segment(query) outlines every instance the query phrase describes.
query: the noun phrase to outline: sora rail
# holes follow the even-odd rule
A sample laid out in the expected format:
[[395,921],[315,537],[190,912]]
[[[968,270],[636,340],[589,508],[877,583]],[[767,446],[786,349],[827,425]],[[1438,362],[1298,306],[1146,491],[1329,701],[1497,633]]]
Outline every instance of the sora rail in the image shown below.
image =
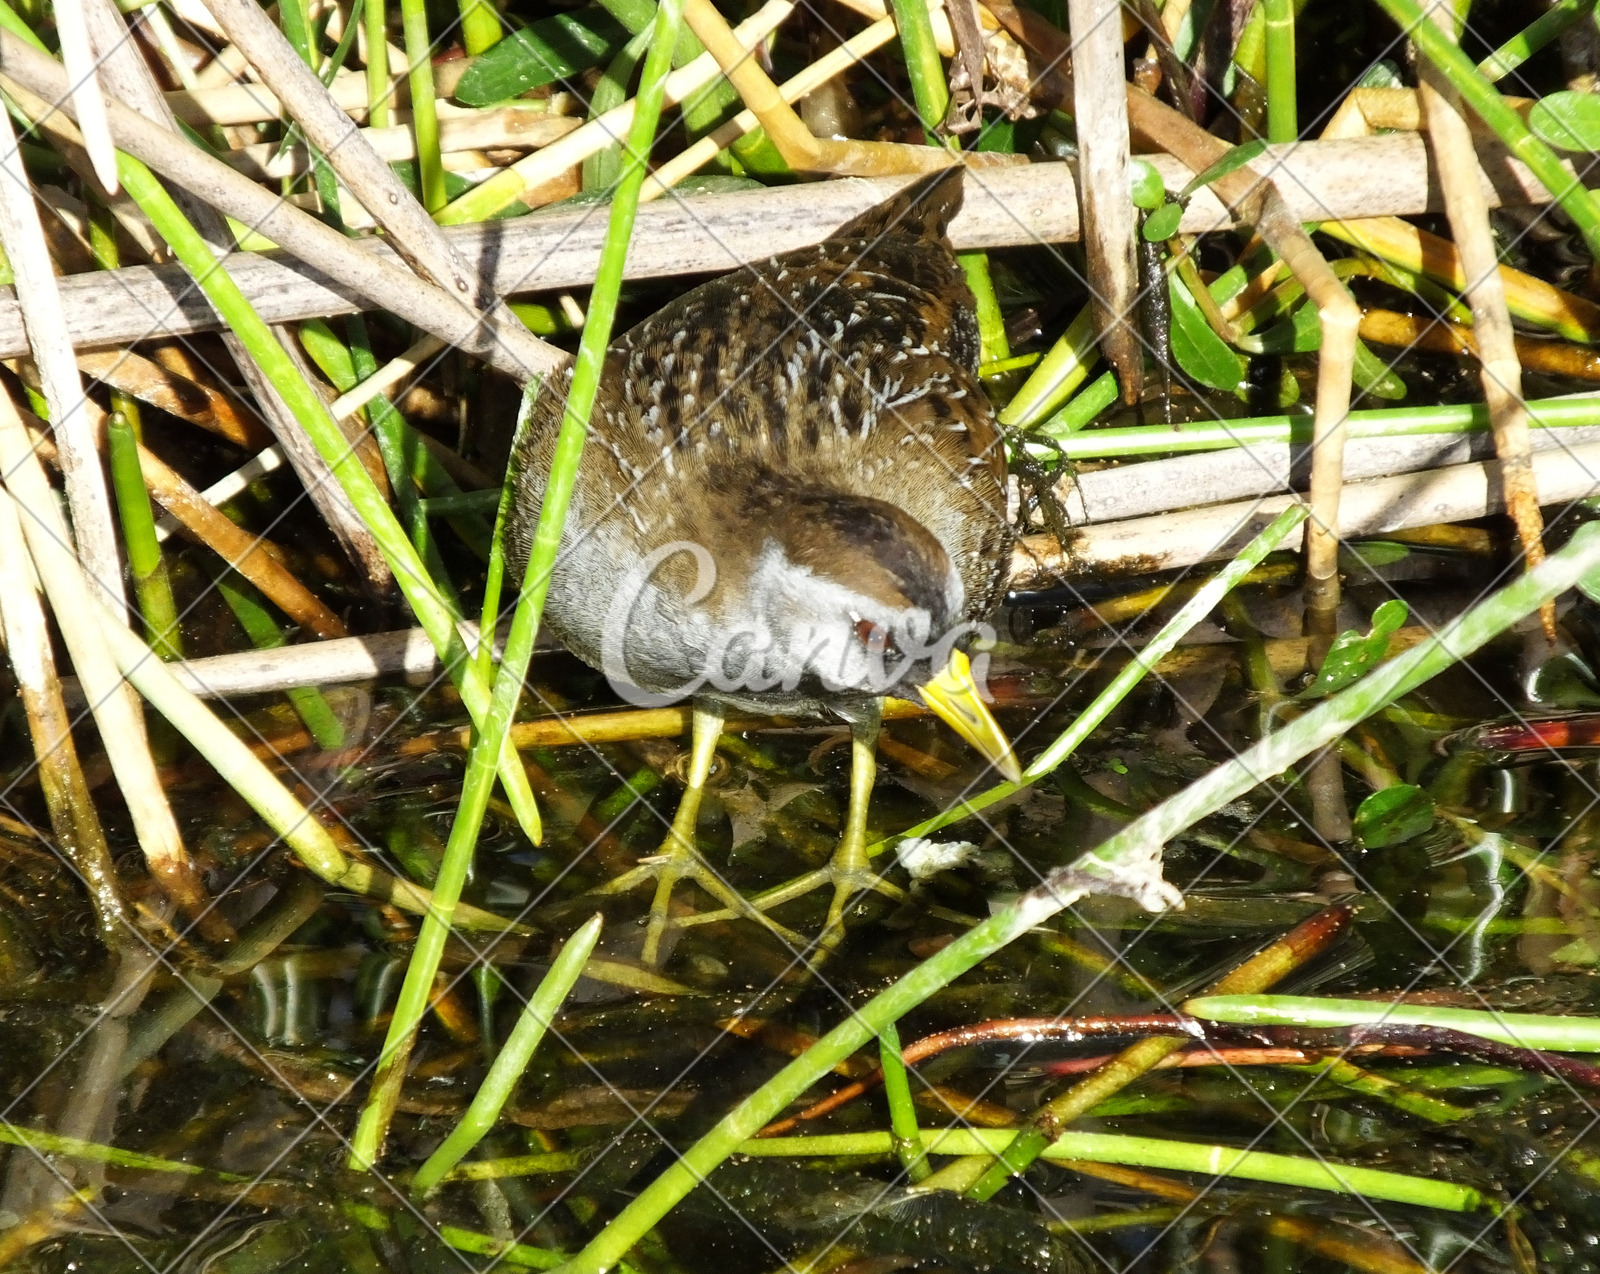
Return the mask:
[[[694,700],[694,734],[686,792],[661,853],[610,888],[658,882],[643,956],[656,962],[674,882],[688,876],[739,915],[760,915],[712,872],[692,848],[699,803],[725,709],[842,718],[853,728],[851,800],[843,841],[825,877],[835,885],[824,942],[836,942],[843,906],[856,890],[876,886],[865,855],[865,830],[882,696],[916,693],[1010,778],[1019,773],[1008,743],[979,697],[958,642],[1002,595],[1011,547],[999,430],[976,372],[980,345],[973,298],[945,234],[963,194],[959,167],[918,180],[817,245],[754,264],[692,290],[617,340],[608,352],[548,596],[545,621],[570,650],[600,670],[634,703]],[[510,566],[519,577],[526,564],[569,381],[548,384],[513,455],[514,505],[507,538]]]

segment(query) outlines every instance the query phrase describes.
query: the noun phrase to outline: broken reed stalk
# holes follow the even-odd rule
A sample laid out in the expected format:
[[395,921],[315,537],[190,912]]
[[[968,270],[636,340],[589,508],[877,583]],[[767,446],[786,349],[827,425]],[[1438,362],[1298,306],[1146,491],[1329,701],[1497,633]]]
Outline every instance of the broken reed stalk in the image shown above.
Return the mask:
[[1137,218],[1130,196],[1129,150],[1130,142],[1119,0],[1068,0],[1070,27],[1075,48],[1072,61],[1074,113],[1078,124],[1080,199],[1090,295],[1101,352],[1116,371],[1125,404],[1133,405],[1142,398],[1144,350],[1135,328],[1139,287],[1136,253]]
[[[1466,282],[1465,293],[1473,315],[1473,334],[1480,361],[1480,379],[1490,416],[1501,472],[1506,508],[1517,531],[1526,564],[1531,568],[1544,558],[1543,523],[1532,466],[1530,433],[1513,330],[1498,268],[1499,256],[1489,223],[1479,164],[1457,91],[1437,65],[1425,58],[1419,68],[1419,93],[1454,241]],[[1456,19],[1450,2],[1442,0],[1431,9],[1431,17],[1447,40],[1456,40]],[[1556,641],[1554,604],[1550,602],[1540,613],[1548,641]]]
[[0,490],[0,625],[3,629],[7,657],[17,684],[35,753],[39,779],[58,849],[86,887],[102,942],[109,948],[127,942],[134,930],[119,893],[115,868],[77,753],[51,647],[47,625],[17,511],[11,496]]
[[272,436],[253,409],[223,390],[196,381],[128,349],[86,351],[77,355],[78,369],[88,377],[226,439],[234,445],[250,451],[258,451],[272,443]]
[[1092,891],[1124,893],[1152,909],[1176,902],[1176,893],[1158,877],[1160,848],[1177,834],[1343,734],[1360,721],[1431,679],[1600,566],[1600,526],[1586,526],[1547,560],[1450,624],[1433,638],[1378,669],[1181,791],[1016,901],[1006,905],[847,1016],[812,1047],[739,1104],[645,1188],[563,1269],[568,1274],[600,1274],[613,1268],[666,1213],[794,1099],[876,1035],[972,967]]
[[342,638],[349,634],[344,622],[282,564],[275,545],[237,525],[153,453],[138,444],[137,452],[143,480],[152,497],[195,538],[258,588],[294,622],[321,639]]
[[72,549],[72,540],[25,427],[8,393],[0,393],[0,467],[5,486],[18,506],[28,548],[97,725],[151,874],[186,915],[200,922],[201,932],[211,941],[231,936],[231,927],[213,910],[183,842],[151,756],[138,703],[124,684],[110,656],[93,607],[93,592]]
[[521,591],[486,715],[480,721],[480,736],[470,748],[461,796],[434,887],[436,901],[419,932],[375,1072],[372,1088],[351,1142],[350,1167],[371,1170],[381,1155],[391,1118],[397,1106],[416,1033],[427,1009],[450,925],[450,909],[465,882],[494,779],[494,759],[509,747],[507,731],[521,693],[555,563],[611,335],[648,158],[655,141],[672,55],[683,25],[684,0],[661,0],[654,21],[652,43],[642,71],[637,103],[624,150],[623,170],[611,202],[606,243],[590,297],[587,319],[568,386],[564,411],[525,567]]

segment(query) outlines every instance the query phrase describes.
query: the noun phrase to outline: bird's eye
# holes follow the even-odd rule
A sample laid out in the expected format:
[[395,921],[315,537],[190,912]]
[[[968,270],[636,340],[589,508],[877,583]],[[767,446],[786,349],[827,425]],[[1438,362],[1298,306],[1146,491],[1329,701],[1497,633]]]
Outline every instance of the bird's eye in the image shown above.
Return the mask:
[[875,656],[880,656],[891,652],[895,649],[892,637],[888,629],[867,619],[856,618],[855,623],[855,631],[869,653]]

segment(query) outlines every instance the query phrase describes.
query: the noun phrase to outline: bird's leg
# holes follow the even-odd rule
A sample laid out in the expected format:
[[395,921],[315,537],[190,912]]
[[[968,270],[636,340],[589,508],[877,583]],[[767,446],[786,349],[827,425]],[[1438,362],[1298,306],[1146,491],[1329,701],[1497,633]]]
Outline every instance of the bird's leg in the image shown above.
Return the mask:
[[660,945],[668,920],[671,894],[677,881],[685,875],[700,877],[705,875],[696,848],[696,829],[704,790],[714,762],[716,744],[721,734],[725,715],[721,705],[708,700],[696,699],[692,711],[691,748],[684,791],[672,824],[658,856],[657,885],[642,955],[643,962],[648,966],[657,963]]
[[801,936],[771,920],[721,880],[701,859],[696,848],[696,828],[703,795],[714,761],[716,745],[722,731],[725,713],[721,705],[709,700],[696,700],[693,706],[691,747],[684,792],[667,835],[657,855],[641,859],[635,868],[597,891],[606,894],[624,893],[652,878],[657,882],[641,958],[647,966],[658,963],[662,940],[671,921],[669,910],[673,890],[678,881],[687,877],[724,906],[717,918],[740,917],[758,921],[792,944],[805,945]]
[[843,838],[835,853],[829,871],[835,888],[821,942],[824,947],[834,946],[842,936],[842,917],[847,902],[859,892],[878,887],[879,881],[868,865],[866,832],[868,809],[876,777],[876,746],[882,719],[882,701],[874,698],[864,709],[861,716],[851,722],[851,764],[849,801]]

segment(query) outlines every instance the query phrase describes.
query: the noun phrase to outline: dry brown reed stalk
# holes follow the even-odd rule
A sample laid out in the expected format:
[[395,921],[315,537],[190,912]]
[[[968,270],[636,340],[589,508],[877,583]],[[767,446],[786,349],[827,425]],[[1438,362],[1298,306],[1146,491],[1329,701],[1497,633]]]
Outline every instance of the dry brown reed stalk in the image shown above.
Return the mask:
[[243,449],[257,451],[271,444],[272,436],[253,409],[228,393],[179,374],[131,350],[119,349],[79,353],[76,359],[79,370],[87,376],[212,433]]
[[[274,93],[262,84],[248,83],[195,91],[173,90],[164,95],[168,107],[176,118],[191,126],[204,127],[214,124],[227,127],[255,125],[284,118],[284,108]],[[357,119],[365,119],[368,109],[368,90],[364,73],[352,72],[337,74],[329,88],[330,95],[343,112]],[[467,67],[465,60],[438,65],[434,69],[435,91],[441,99],[450,97]],[[391,106],[397,110],[409,103],[409,89],[406,76],[391,79]],[[393,65],[406,66],[402,55]]]
[[237,526],[164,462],[141,446],[139,459],[146,486],[152,497],[198,541],[213,550],[233,569],[246,578],[295,623],[319,638],[343,638],[348,631],[342,621],[281,564],[269,542]]
[[8,114],[0,123],[0,241],[15,272],[17,298],[52,419],[81,560],[94,587],[117,614],[127,614],[116,528],[112,517],[108,486],[87,412],[87,402],[66,327],[52,262]]
[[[1499,255],[1490,226],[1478,162],[1458,94],[1432,59],[1418,58],[1419,96],[1445,200],[1447,213],[1465,281],[1465,293],[1473,315],[1473,330],[1480,361],[1480,377],[1500,462],[1506,509],[1517,531],[1527,570],[1544,561],[1543,522],[1532,469],[1530,429],[1522,394],[1521,369],[1499,269]],[[1430,15],[1452,41],[1457,37],[1454,11],[1449,3],[1435,4]],[[1554,600],[1541,606],[1541,617],[1548,640],[1556,641]]]
[[[308,497],[370,589],[382,596],[393,582],[387,565],[367,525],[356,513],[341,484],[334,480],[327,464],[313,446],[263,370],[248,353],[242,341],[230,330],[224,330],[221,338],[261,414],[294,467]],[[150,69],[112,0],[82,0],[96,44],[104,53],[101,73],[112,97],[124,116],[131,114],[159,134],[181,142],[178,126]],[[220,262],[235,250],[235,239],[223,216],[208,203],[179,190],[173,195],[194,228]],[[300,355],[291,334],[281,327],[274,333],[295,361]],[[199,148],[183,143],[189,154],[200,155]]]
[[935,171],[960,162],[974,167],[999,166],[1027,162],[1024,156],[971,152],[959,153],[932,146],[815,137],[709,0],[685,0],[684,19],[748,107],[761,122],[769,139],[787,164],[796,171],[862,176],[896,175]]
[[[1170,511],[1180,501],[1190,507],[1293,490],[1296,472],[1306,459],[1306,444],[1255,442],[1248,446],[1123,464],[1064,476],[1054,488],[1067,526],[1087,526]],[[1493,452],[1493,438],[1483,433],[1352,438],[1347,448],[1345,469],[1346,483],[1485,459]],[[1600,442],[1600,425],[1538,430],[1533,437],[1534,450]],[[1575,350],[1600,365],[1600,357],[1574,347],[1555,347]],[[1460,352],[1453,344],[1445,352]]]
[[[1368,309],[1363,313],[1359,333],[1362,339],[1378,344],[1450,354],[1462,354],[1478,358],[1479,350],[1473,329],[1426,315],[1415,315],[1380,309]],[[1515,337],[1514,348],[1518,362],[1524,370],[1583,380],[1600,381],[1600,351],[1576,344]]]
[[20,512],[26,543],[97,724],[151,874],[186,915],[196,918],[209,941],[231,937],[231,927],[211,908],[202,884],[184,845],[151,757],[137,700],[128,692],[107,648],[90,588],[28,432],[9,394],[0,393],[0,473]]
[[[1382,259],[1426,275],[1460,292],[1467,286],[1467,276],[1454,244],[1394,216],[1370,218],[1324,220],[1319,230]],[[1600,342],[1600,306],[1523,272],[1501,264],[1498,272],[1511,314],[1553,329],[1571,341]]]
[[[1026,536],[1018,543],[1011,569],[1011,586],[1018,589],[1047,588],[1083,572],[1138,575],[1235,555],[1249,539],[1299,497],[1286,495],[1254,499],[1086,527],[1074,533],[1065,548],[1051,535]],[[1345,539],[1380,536],[1399,529],[1462,521],[1502,511],[1502,494],[1493,463],[1470,463],[1347,484],[1340,500],[1341,533]],[[1600,472],[1600,444],[1536,452],[1533,463],[1540,491],[1554,503],[1596,494],[1595,472]]]
[[419,276],[441,287],[482,324],[493,343],[505,347],[524,368],[522,380],[549,373],[568,362],[566,354],[533,335],[490,290],[484,276],[455,249],[434,220],[335,101],[278,28],[254,0],[207,0],[207,7],[286,106],[297,123],[358,200],[385,231],[395,249]]
[[110,949],[126,943],[134,931],[119,893],[115,868],[79,759],[51,647],[47,625],[17,511],[11,497],[0,490],[0,617],[9,663],[15,676],[34,748],[40,783],[57,845],[85,885],[102,942]]
[[[257,537],[234,523],[212,505],[181,476],[141,445],[138,454],[147,491],[195,540],[216,552],[227,564],[251,582],[295,623],[322,639],[346,637],[347,631],[341,620],[282,565],[278,549],[263,537]],[[56,449],[44,432],[43,423],[26,413],[20,413],[30,427],[30,439],[36,453],[47,462],[58,463]]]
[[1070,27],[1074,37],[1073,95],[1079,147],[1078,178],[1091,305],[1102,353],[1116,371],[1124,402],[1131,405],[1142,399],[1144,350],[1133,326],[1137,313],[1136,215],[1130,196],[1129,165],[1130,142],[1119,0],[1068,0]]
[[[816,242],[893,192],[892,179],[832,181],[709,196],[687,204],[662,200],[641,211],[626,269],[629,279],[716,272]],[[1292,215],[1308,221],[1383,208],[1386,213],[1415,214],[1438,207],[1423,141],[1413,135],[1393,134],[1360,141],[1318,142],[1268,149]],[[111,346],[217,330],[221,320],[178,265],[129,267],[58,279],[71,335],[77,347]],[[605,225],[589,209],[548,212],[541,217],[448,227],[446,233],[469,259],[478,260],[500,294],[580,288],[592,281]],[[1076,190],[1068,165],[1041,164],[990,170],[967,188],[965,205],[950,227],[958,251],[1076,241],[1080,234]],[[390,305],[391,287],[336,282],[321,263],[308,268],[274,253],[234,253],[228,271],[265,320],[281,323],[388,308],[427,330],[441,325],[438,305],[410,314],[414,294],[400,293]],[[1192,198],[1181,229],[1200,234],[1233,222],[1230,213],[1206,190]],[[23,356],[29,351],[14,300],[0,292],[0,358]],[[378,239],[340,240],[340,249],[385,261],[401,287],[429,287],[405,270]],[[1524,169],[1508,164],[1497,199],[1510,204],[1548,203]],[[1175,159],[1159,154],[1146,156],[1171,189],[1183,186],[1191,171]],[[186,145],[176,153],[191,178],[207,158]],[[1586,303],[1522,276],[1576,308]],[[1519,315],[1517,285],[1507,282],[1513,313]],[[261,188],[220,165],[260,197]],[[493,361],[492,349],[474,355]]]
[[[451,155],[488,149],[539,149],[582,127],[582,119],[515,107],[505,107],[440,119],[440,146],[446,169],[452,169]],[[303,175],[309,170],[310,151],[302,142],[285,149],[280,142],[256,143],[222,153],[223,161],[254,181],[276,180]],[[360,129],[361,134],[386,163],[416,158],[415,136],[409,126]]]

